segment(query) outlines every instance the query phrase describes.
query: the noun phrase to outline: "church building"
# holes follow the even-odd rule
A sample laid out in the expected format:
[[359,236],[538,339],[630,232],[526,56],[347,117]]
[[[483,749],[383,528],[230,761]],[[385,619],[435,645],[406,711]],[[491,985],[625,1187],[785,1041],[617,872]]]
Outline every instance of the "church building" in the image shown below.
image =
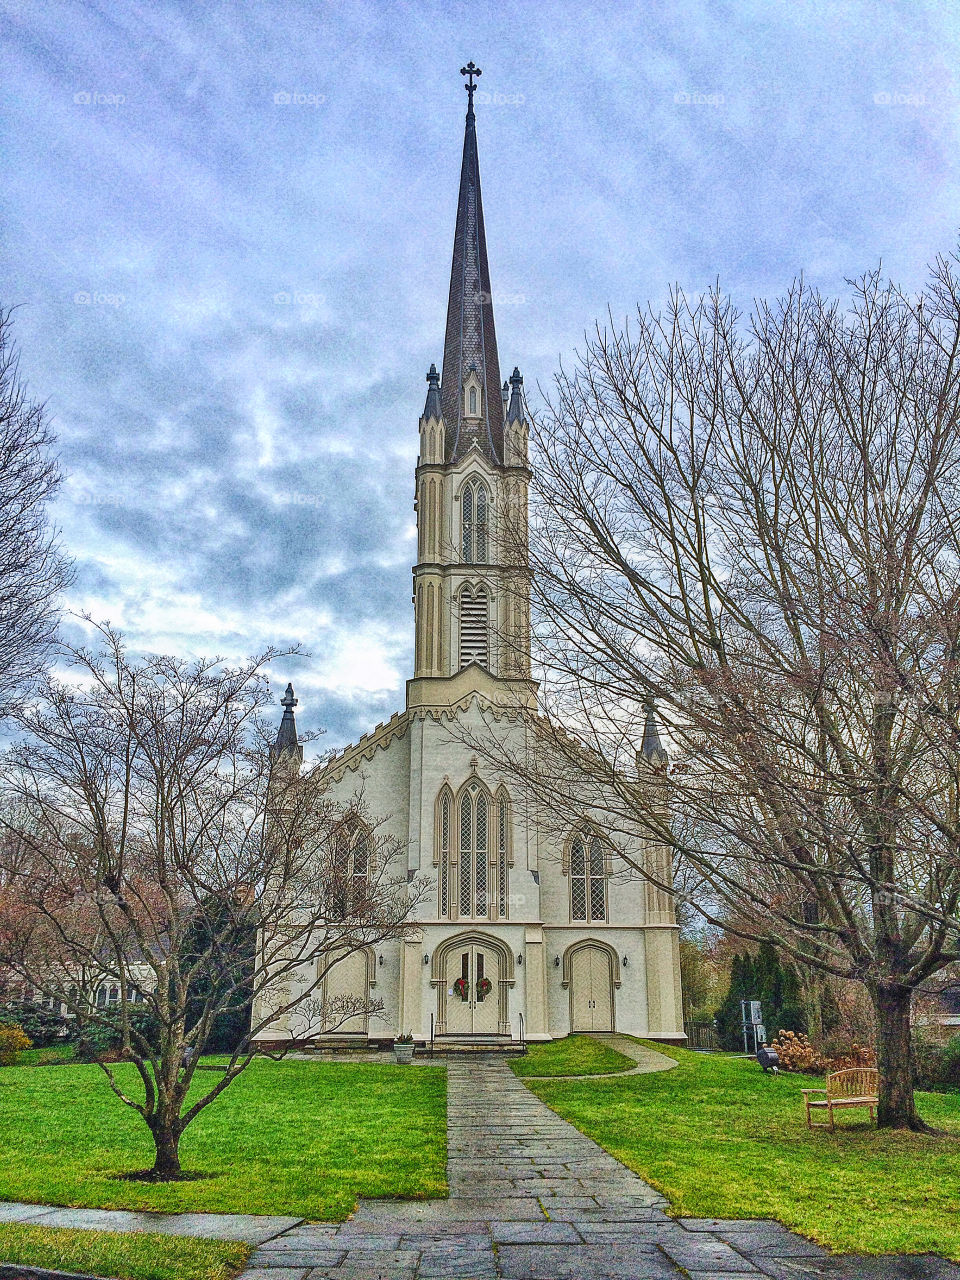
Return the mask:
[[[477,735],[498,734],[511,751],[522,751],[536,707],[536,682],[531,678],[529,613],[523,543],[528,497],[528,413],[519,369],[501,385],[483,213],[473,95],[478,68],[468,65],[468,99],[442,364],[429,370],[415,477],[418,551],[413,573],[416,651],[404,709],[329,761],[330,794],[346,807],[362,791],[364,805],[403,851],[409,881],[427,879],[430,889],[418,908],[417,929],[406,938],[351,956],[326,974],[323,995],[363,995],[384,1004],[382,1016],[352,1018],[335,1032],[334,1040],[387,1041],[404,1032],[440,1048],[547,1040],[579,1031],[618,1031],[665,1041],[683,1041],[677,930],[671,894],[622,862],[588,811],[561,833],[556,823],[538,822],[514,780],[491,764],[498,752],[476,751]],[[289,689],[276,750],[298,754],[293,692]],[[632,862],[655,869],[661,886],[668,877],[669,858],[661,848],[641,848]],[[651,716],[638,757],[657,764],[666,759]],[[259,1037],[270,1041],[293,1034],[283,1018]]]

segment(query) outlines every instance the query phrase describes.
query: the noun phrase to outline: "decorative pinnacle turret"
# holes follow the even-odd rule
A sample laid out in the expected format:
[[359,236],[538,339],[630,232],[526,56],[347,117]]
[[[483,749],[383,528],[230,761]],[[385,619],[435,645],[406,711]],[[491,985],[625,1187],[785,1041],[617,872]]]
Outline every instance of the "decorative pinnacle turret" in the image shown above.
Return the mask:
[[646,706],[646,712],[640,754],[652,767],[663,768],[669,763],[669,757],[660,740],[655,707],[653,701],[647,701]]
[[[525,418],[523,399],[523,379],[518,367],[515,367],[512,375],[509,380],[509,384],[512,389],[510,395],[507,417],[507,422],[521,421]],[[508,384],[505,382],[504,387],[506,388]]]
[[466,66],[460,69],[460,74],[468,77],[468,80],[464,87],[468,93],[468,116],[473,116],[473,95],[477,87],[474,83],[474,77],[479,77],[482,73],[481,69],[477,67],[471,60]]
[[298,767],[303,757],[303,750],[299,742],[294,709],[298,704],[298,700],[295,696],[292,683],[288,683],[281,705],[284,709],[273,750],[274,759],[282,757],[293,758]]
[[427,375],[428,388],[423,415],[427,419],[434,418],[438,420],[442,418],[442,413],[440,393],[440,377],[435,364],[432,363]]

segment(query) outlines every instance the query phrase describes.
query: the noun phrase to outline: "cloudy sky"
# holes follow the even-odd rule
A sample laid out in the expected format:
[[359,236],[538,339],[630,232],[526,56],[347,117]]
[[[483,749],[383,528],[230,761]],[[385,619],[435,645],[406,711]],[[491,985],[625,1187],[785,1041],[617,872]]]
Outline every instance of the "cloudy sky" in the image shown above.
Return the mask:
[[879,261],[908,287],[921,283],[928,260],[957,243],[959,23],[944,0],[864,3],[741,2],[396,3],[355,0],[105,3],[0,0],[4,42],[1,302],[16,305],[23,374],[53,416],[68,479],[55,512],[78,572],[68,605],[119,625],[137,648],[239,658],[270,644],[302,643],[311,656],[281,663],[275,679],[296,682],[303,727],[327,729],[326,746],[345,743],[400,707],[412,657],[413,466],[428,363],[440,360],[465,102],[458,68],[471,57],[484,68],[477,111],[489,249],[502,368],[522,367],[532,402],[596,317],[663,299],[673,281],[698,291],[717,278],[742,301],[779,292],[798,271],[829,292]]

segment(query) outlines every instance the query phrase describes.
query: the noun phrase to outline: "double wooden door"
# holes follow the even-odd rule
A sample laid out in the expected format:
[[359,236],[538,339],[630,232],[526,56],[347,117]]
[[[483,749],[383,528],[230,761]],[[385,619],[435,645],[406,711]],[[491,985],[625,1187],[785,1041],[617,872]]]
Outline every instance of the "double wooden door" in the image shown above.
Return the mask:
[[598,946],[586,946],[578,949],[572,956],[571,975],[571,1031],[576,1032],[608,1032],[614,1030],[613,1017],[613,987],[610,954]]
[[500,976],[499,957],[496,951],[481,944],[469,944],[450,952],[446,959],[446,1035],[496,1035],[499,1031]]

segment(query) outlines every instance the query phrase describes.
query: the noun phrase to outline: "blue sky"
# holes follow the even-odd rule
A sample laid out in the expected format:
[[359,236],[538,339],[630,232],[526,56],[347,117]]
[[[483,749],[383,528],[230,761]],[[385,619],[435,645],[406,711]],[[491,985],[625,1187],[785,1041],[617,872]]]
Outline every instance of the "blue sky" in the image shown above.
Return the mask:
[[662,300],[673,281],[695,292],[717,279],[741,301],[781,292],[798,270],[827,292],[881,260],[892,276],[913,288],[935,254],[958,242],[958,23],[947,3],[496,3],[365,3],[361,0],[68,4],[0,1],[4,33],[2,302],[17,305],[23,374],[53,417],[68,478],[55,512],[78,573],[67,604],[119,625],[137,648],[238,658],[270,644],[302,643],[312,656],[281,663],[275,679],[298,686],[301,726],[326,729],[330,747],[350,740],[400,707],[412,657],[413,471],[427,365],[440,361],[465,101],[458,67],[471,58],[483,67],[477,111],[488,242],[502,369],[520,364],[532,403],[596,318]]

